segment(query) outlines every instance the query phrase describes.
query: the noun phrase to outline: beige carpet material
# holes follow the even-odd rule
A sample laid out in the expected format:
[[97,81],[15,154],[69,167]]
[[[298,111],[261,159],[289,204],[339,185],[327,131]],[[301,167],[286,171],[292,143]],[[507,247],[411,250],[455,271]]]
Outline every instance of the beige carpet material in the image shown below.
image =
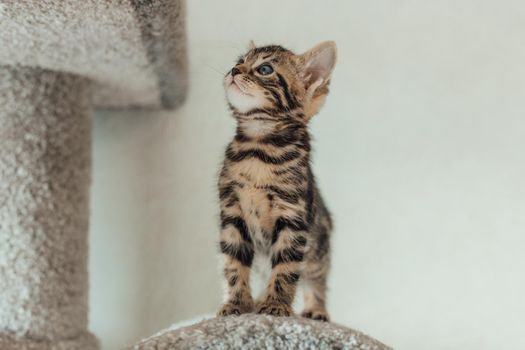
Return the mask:
[[0,337],[0,349],[5,350],[99,350],[99,342],[91,333],[84,332],[71,339],[64,339],[51,341],[47,340],[39,340],[29,339],[12,335],[4,335]]
[[93,101],[95,106],[112,108],[123,107],[175,108],[185,97],[187,86],[187,69],[185,19],[185,4],[183,0],[138,0],[122,1],[100,0],[62,0],[58,1],[26,0],[0,0],[0,65],[21,65],[71,73],[89,78],[94,82]]
[[184,0],[81,0],[0,0],[0,350],[94,350],[99,347],[97,339],[87,331],[88,304],[87,244],[91,149],[90,118],[93,108],[138,108],[165,109],[178,107],[187,95],[187,63]]
[[276,317],[252,314],[209,319],[190,326],[177,329],[168,329],[142,341],[127,350],[161,350],[204,349],[238,350],[245,349],[310,349],[327,350],[336,349],[359,350],[387,350],[391,348],[372,338],[367,336],[362,333],[336,324],[322,322],[296,317]]
[[[39,343],[66,341],[80,346],[70,348],[89,349],[94,340],[87,333],[87,298],[88,288],[87,265],[88,201],[90,178],[90,134],[91,130],[89,94],[90,88],[88,80],[71,74],[52,72],[36,68],[0,67],[0,178],[0,350],[40,349]],[[42,347],[42,349],[60,349],[55,347]]]

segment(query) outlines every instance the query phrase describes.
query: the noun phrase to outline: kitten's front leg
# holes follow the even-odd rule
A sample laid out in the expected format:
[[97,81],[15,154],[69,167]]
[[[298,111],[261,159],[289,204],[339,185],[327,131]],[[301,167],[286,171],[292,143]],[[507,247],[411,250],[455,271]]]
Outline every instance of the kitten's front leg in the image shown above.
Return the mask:
[[222,305],[217,314],[219,316],[224,316],[252,312],[254,306],[249,283],[250,270],[254,255],[253,243],[250,237],[245,223],[243,219],[230,209],[228,213],[221,213],[222,226],[220,242],[220,248],[224,258],[224,274],[227,284],[227,295],[226,302]]
[[256,307],[256,312],[264,314],[268,314],[276,316],[289,316],[293,314],[292,305],[295,296],[298,279],[299,281],[307,241],[306,236],[306,224],[300,219],[279,218],[276,222],[272,238],[272,271],[270,279],[265,295],[261,301]]

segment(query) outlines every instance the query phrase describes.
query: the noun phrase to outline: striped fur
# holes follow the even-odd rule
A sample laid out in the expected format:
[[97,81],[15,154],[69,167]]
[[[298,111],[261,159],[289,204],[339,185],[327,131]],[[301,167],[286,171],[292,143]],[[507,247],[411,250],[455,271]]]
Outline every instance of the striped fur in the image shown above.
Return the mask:
[[[236,135],[227,148],[219,182],[221,213],[220,250],[224,257],[224,273],[227,289],[226,300],[219,311],[219,315],[239,314],[252,311],[279,316],[287,316],[293,313],[291,306],[299,283],[304,286],[305,304],[304,317],[328,321],[326,306],[326,280],[329,267],[329,239],[332,226],[330,216],[317,187],[310,166],[310,137],[307,127],[309,119],[318,112],[328,92],[329,79],[335,62],[335,44],[327,41],[302,55],[297,55],[277,45],[251,48],[225,77],[225,87],[231,111],[237,122]],[[249,277],[255,253],[270,256],[272,272],[264,295],[260,301],[254,302],[251,293]]]

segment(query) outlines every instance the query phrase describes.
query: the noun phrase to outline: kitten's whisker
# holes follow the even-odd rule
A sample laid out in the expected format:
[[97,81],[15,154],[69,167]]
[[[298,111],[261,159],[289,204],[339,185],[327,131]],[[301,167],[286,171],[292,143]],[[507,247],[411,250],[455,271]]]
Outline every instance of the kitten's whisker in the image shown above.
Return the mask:
[[207,67],[216,72],[222,76],[225,76],[226,74],[226,72],[222,72],[216,68],[208,64],[205,64]]

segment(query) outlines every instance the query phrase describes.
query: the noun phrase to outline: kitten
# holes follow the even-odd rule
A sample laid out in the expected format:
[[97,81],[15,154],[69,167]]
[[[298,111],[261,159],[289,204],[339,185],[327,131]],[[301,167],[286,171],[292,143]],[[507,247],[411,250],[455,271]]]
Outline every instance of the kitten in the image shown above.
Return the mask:
[[[219,316],[252,312],[280,316],[293,315],[292,305],[298,281],[304,286],[305,306],[302,316],[328,322],[326,307],[326,286],[329,267],[329,237],[332,225],[329,213],[316,186],[310,165],[310,139],[307,127],[309,119],[319,111],[328,93],[328,86],[336,58],[336,46],[334,42],[323,42],[300,56],[280,46],[251,47],[225,77],[224,83],[229,106],[237,123],[236,136],[227,148],[219,182],[221,217],[220,249],[225,261],[224,273],[227,284],[227,299],[218,312]],[[255,303],[252,298],[249,277],[255,254],[268,255],[271,259],[271,276],[263,297]]]

